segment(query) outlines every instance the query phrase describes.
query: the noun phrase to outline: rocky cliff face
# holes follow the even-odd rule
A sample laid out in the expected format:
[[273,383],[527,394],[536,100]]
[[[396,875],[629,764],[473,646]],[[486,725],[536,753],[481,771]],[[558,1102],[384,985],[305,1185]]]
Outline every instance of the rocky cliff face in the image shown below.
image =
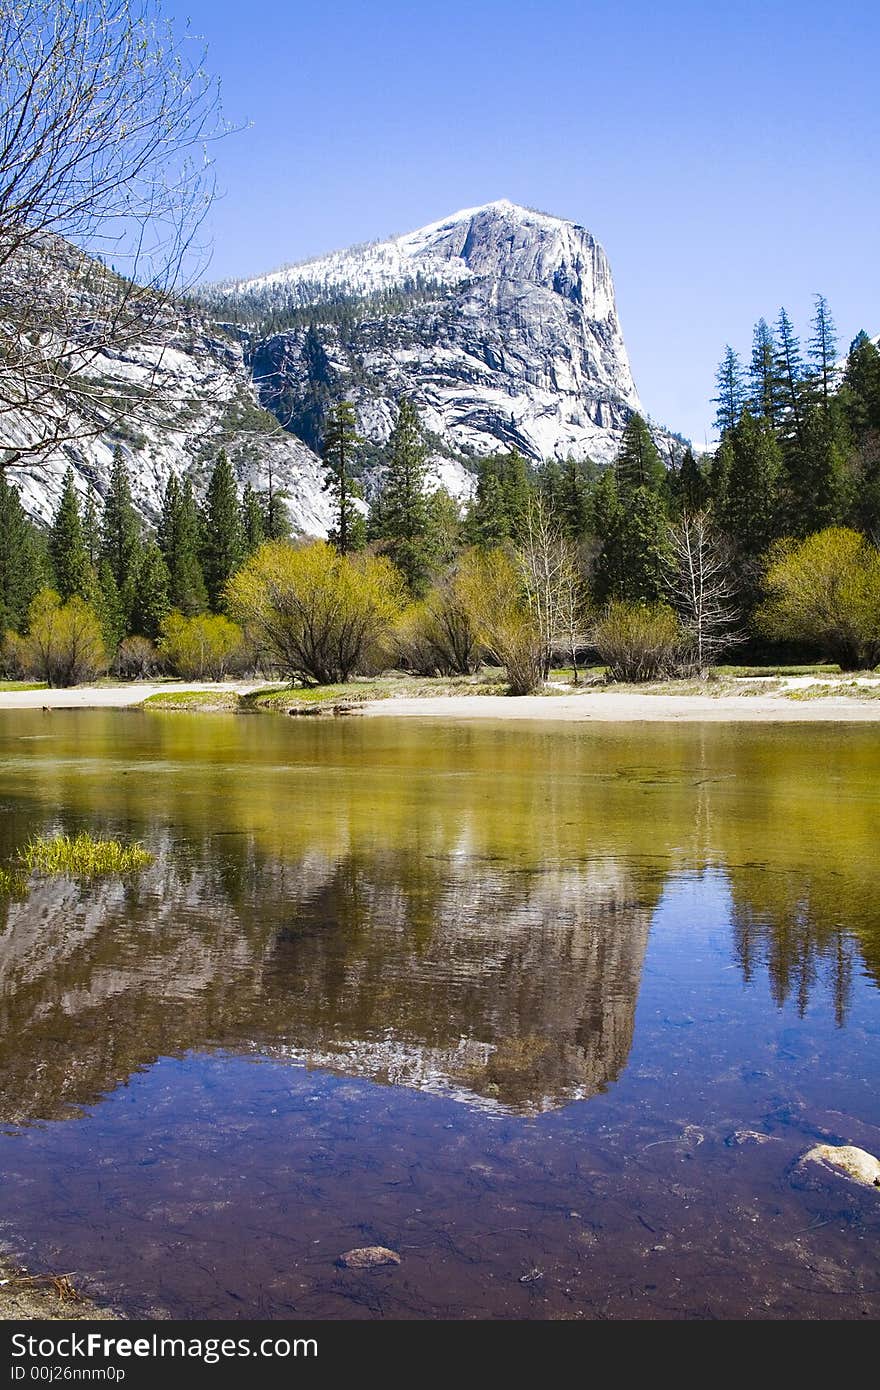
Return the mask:
[[[143,341],[97,358],[88,370],[143,398],[158,374],[163,385],[131,422],[60,447],[47,459],[14,470],[30,513],[47,520],[55,510],[65,469],[72,466],[80,492],[106,492],[114,446],[122,447],[132,475],[136,502],[146,520],[155,521],[169,474],[191,473],[198,487],[221,446],[227,449],[242,483],[285,490],[294,527],[305,534],[325,534],[330,520],[317,452],[327,405],[344,398],[354,400],[366,449],[367,479],[392,426],[401,395],[414,398],[429,436],[434,477],[461,498],[471,492],[475,457],[515,447],[533,461],[573,454],[606,463],[614,457],[628,414],[639,407],[618,319],[609,264],[602,248],[584,227],[502,201],[462,212],[390,241],[345,250],[254,279],[208,288],[202,310],[173,315]],[[6,414],[0,422],[0,450],[21,444],[22,423]]]
[[[346,396],[355,401],[365,437],[379,444],[388,436],[400,395],[413,397],[435,444],[435,462],[455,475],[455,464],[498,449],[517,448],[534,461],[573,454],[607,462],[613,457],[629,414],[639,407],[616,310],[610,266],[602,248],[584,227],[502,201],[464,212],[387,242],[354,248],[252,280],[226,285],[214,293],[221,313],[223,301],[255,326],[248,359],[264,405],[313,446],[321,400]],[[281,321],[285,314],[300,321],[292,329],[266,335],[259,328],[269,314]]]
[[[102,499],[108,487],[114,447],[121,447],[129,467],[135,503],[147,522],[156,521],[169,475],[191,474],[199,488],[220,448],[226,448],[240,480],[265,490],[271,471],[273,487],[285,491],[294,528],[308,534],[324,534],[330,521],[319,461],[301,441],[280,427],[276,419],[260,407],[239,340],[214,329],[199,315],[172,317],[146,341],[130,346],[122,353],[100,355],[88,370],[119,382],[120,392],[145,395],[129,424],[114,424],[92,438],[90,428],[40,461],[19,463],[8,474],[20,488],[23,504],[33,517],[49,521],[56,508],[66,470],[72,467],[78,491]],[[28,440],[24,422],[6,414],[0,427],[0,447],[12,447]],[[76,421],[70,433],[77,435]]]

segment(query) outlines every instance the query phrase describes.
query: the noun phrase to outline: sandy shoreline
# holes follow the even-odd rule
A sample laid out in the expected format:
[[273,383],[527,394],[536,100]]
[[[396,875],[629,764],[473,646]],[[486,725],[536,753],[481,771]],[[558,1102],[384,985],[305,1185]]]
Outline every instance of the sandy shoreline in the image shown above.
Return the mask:
[[[415,697],[398,696],[357,705],[357,712],[369,717],[398,718],[528,720],[547,722],[880,722],[880,700],[843,696],[793,700],[779,694],[718,696],[657,694],[612,690],[512,697],[500,695],[454,695]],[[102,687],[79,687],[63,690],[0,691],[0,710],[119,708],[136,706],[152,694],[185,691],[238,695],[261,688],[264,682],[196,683],[161,682]]]
[[444,718],[449,719],[479,718],[573,722],[880,722],[880,700],[860,700],[844,696],[800,701],[771,696],[738,696],[658,695],[613,691],[553,696],[466,696],[407,698],[370,702],[363,708],[367,716]]
[[266,682],[165,682],[142,682],[112,686],[79,686],[67,689],[0,690],[0,709],[52,709],[123,708],[138,705],[152,695],[185,691],[225,694],[243,694],[261,688]]

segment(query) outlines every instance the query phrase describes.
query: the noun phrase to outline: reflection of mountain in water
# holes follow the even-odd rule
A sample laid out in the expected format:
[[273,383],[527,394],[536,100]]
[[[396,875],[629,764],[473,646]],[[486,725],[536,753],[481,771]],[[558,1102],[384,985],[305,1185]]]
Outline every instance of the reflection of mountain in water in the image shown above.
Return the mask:
[[175,865],[170,844],[163,865],[147,872],[136,887],[40,883],[27,903],[12,905],[0,952],[3,1048],[1,1068],[4,1119],[46,1118],[93,1100],[163,1053],[214,1046],[284,1055],[349,1074],[447,1092],[527,1114],[595,1093],[614,1080],[627,1060],[651,908],[613,861],[524,871],[456,856],[433,860],[391,852],[328,861],[316,856],[294,865],[262,864],[249,857],[220,875],[216,863]]
[[346,860],[305,903],[296,927],[280,934],[266,968],[297,997],[297,1049],[313,1063],[430,1089],[449,1088],[522,1111],[540,1110],[602,1090],[624,1067],[632,1041],[634,1015],[652,905],[634,896],[634,885],[613,862],[516,872],[463,860],[420,870],[417,880],[401,874],[391,855],[375,862]]
[[94,1099],[161,1054],[209,1046],[283,1054],[351,1074],[446,1090],[475,1101],[529,1113],[598,1091],[619,1074],[629,1051],[649,916],[667,875],[715,866],[730,884],[734,949],[745,979],[766,968],[778,1002],[794,997],[801,1008],[825,975],[842,1023],[851,976],[860,969],[880,981],[880,875],[876,852],[880,741],[870,727],[590,726],[421,725],[420,721],[297,721],[103,713],[0,717],[0,861],[9,860],[33,832],[86,829],[145,839],[159,860],[134,886],[39,884],[27,902],[0,909],[0,1072],[7,1116],[54,1115]]

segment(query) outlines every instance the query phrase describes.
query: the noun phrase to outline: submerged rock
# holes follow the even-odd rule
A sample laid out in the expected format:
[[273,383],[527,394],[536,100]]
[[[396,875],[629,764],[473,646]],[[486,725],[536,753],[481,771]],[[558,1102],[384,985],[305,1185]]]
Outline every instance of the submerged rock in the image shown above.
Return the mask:
[[817,1144],[803,1155],[802,1163],[813,1162],[825,1164],[862,1185],[880,1187],[880,1160],[864,1150],[850,1145],[836,1146],[828,1144]]
[[380,1246],[370,1246],[352,1249],[346,1252],[339,1257],[338,1263],[341,1267],[359,1270],[375,1268],[383,1266],[401,1264],[401,1256],[396,1252],[386,1247]]
[[733,1131],[725,1140],[726,1147],[739,1147],[747,1145],[761,1145],[773,1141],[775,1137],[762,1132],[748,1129]]

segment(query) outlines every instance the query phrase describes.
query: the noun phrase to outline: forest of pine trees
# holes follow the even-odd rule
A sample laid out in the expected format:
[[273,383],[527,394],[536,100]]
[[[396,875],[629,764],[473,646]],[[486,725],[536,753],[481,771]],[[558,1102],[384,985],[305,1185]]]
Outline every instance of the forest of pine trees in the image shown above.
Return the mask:
[[[738,639],[760,654],[770,630],[764,620],[767,573],[793,545],[837,527],[863,537],[875,553],[880,534],[880,352],[863,332],[854,340],[841,366],[831,312],[819,295],[805,344],[783,308],[772,329],[763,318],[756,326],[747,364],[728,345],[717,373],[715,404],[719,444],[710,459],[685,451],[674,467],[665,466],[645,419],[631,415],[612,468],[572,458],[533,467],[513,449],[476,460],[473,499],[464,507],[427,479],[428,442],[415,403],[402,398],[385,448],[369,447],[376,488],[368,507],[358,481],[364,450],[352,404],[323,402],[316,419],[333,517],[330,541],[340,555],[380,554],[392,562],[414,604],[423,601],[462,556],[527,546],[537,520],[576,556],[579,584],[595,614],[619,603],[636,607],[669,604],[677,555],[689,553],[691,521],[725,593],[724,612],[736,610]],[[139,520],[124,454],[117,447],[105,496],[79,495],[68,470],[50,526],[41,528],[26,518],[13,478],[0,475],[0,631],[26,635],[34,602],[49,590],[61,606],[79,602],[95,617],[109,659],[134,639],[155,644],[166,630],[169,613],[187,619],[224,614],[228,582],[263,544],[286,539],[290,530],[282,492],[238,488],[231,462],[221,450],[199,496],[190,477],[169,479],[155,531]],[[776,628],[773,638],[803,641],[804,632],[792,618],[790,634]]]

